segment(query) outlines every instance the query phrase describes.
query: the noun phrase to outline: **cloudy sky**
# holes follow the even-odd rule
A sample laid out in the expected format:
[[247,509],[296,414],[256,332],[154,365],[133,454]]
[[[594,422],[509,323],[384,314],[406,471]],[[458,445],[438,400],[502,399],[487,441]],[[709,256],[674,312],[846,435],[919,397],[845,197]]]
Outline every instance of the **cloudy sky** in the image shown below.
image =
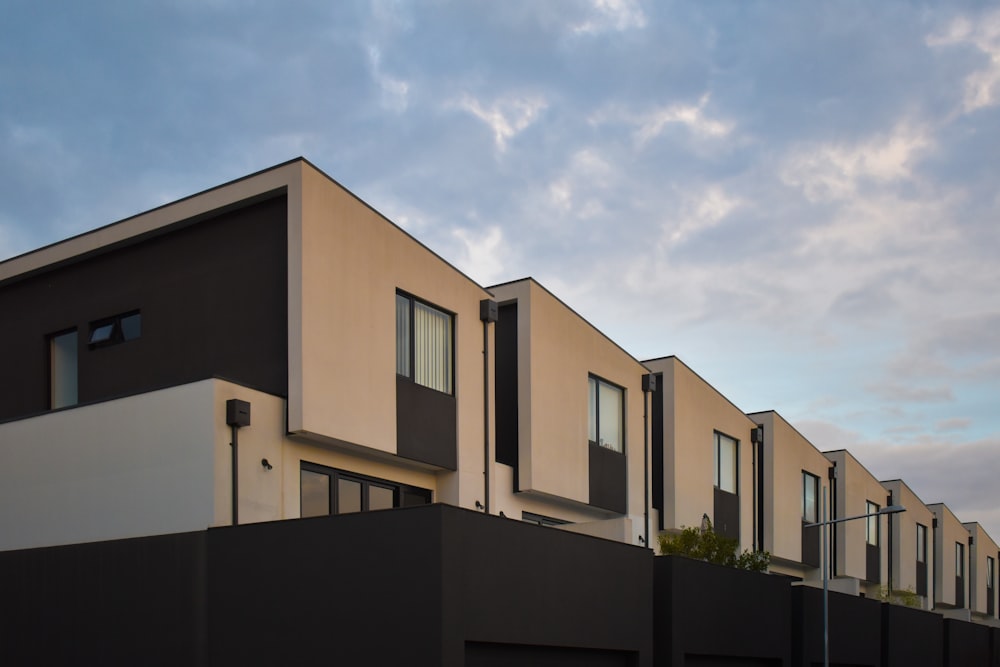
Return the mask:
[[0,32],[0,261],[300,155],[308,159],[484,285],[532,275],[640,359],[675,354],[746,411],[776,409],[822,449],[850,448],[879,479],[903,477],[925,502],[946,501],[963,521],[979,520],[1000,541],[1000,163],[1000,12],[977,2],[647,2],[624,0],[362,2],[213,0],[48,2],[5,0]]

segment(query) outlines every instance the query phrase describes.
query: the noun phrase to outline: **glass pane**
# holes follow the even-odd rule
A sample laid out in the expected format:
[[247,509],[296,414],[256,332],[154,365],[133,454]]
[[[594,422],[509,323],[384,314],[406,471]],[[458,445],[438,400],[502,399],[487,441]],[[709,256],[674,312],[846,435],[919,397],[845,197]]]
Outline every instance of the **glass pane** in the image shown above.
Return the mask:
[[141,314],[137,313],[121,318],[120,324],[123,340],[127,341],[139,338],[141,334]]
[[588,402],[589,424],[589,433],[588,438],[590,443],[597,444],[597,381],[593,378],[589,378],[589,391]]
[[390,509],[394,507],[394,493],[393,489],[369,484],[369,510]]
[[926,527],[920,524],[916,524],[917,534],[917,561],[922,563],[926,561]]
[[623,452],[622,403],[622,394],[621,390],[601,382],[598,386],[599,392],[598,396],[599,444],[602,446],[617,452]]
[[338,514],[343,514],[355,512],[360,512],[362,509],[362,484],[357,481],[340,478],[337,485],[338,503]]
[[[870,516],[866,519],[867,525],[867,534],[866,539],[867,543],[874,546],[878,546],[878,540],[879,516]],[[880,507],[876,504],[868,501],[866,514],[873,514],[879,511]]]
[[718,442],[718,485],[721,490],[734,494],[737,493],[737,448],[735,440],[721,434],[717,434]]
[[50,379],[51,389],[50,400],[52,409],[74,405],[78,402],[77,361],[77,332],[73,331],[52,338],[50,348]]
[[410,377],[410,303],[409,299],[400,295],[396,295],[396,374]]
[[817,487],[818,478],[808,473],[803,473],[803,520],[809,523],[813,523],[817,522]]
[[111,339],[114,327],[114,323],[109,323],[94,328],[92,331],[88,342],[91,344],[99,343],[108,341]]
[[300,517],[306,517],[327,515],[330,511],[330,498],[329,487],[330,479],[328,475],[307,470],[300,470]]
[[956,543],[956,562],[955,569],[957,577],[962,577],[964,574],[964,551],[962,543]]
[[452,393],[452,337],[451,316],[420,303],[414,301],[414,380],[419,384],[448,394]]

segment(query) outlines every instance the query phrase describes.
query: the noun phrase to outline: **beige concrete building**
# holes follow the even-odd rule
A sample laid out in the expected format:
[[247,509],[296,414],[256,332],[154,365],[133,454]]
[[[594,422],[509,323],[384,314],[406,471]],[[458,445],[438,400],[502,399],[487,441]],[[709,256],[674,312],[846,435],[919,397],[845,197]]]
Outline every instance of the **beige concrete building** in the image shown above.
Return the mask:
[[969,593],[969,532],[945,503],[936,503],[927,506],[935,517],[933,534],[934,554],[934,599],[935,609],[944,611],[953,610],[952,616],[965,620],[969,619],[968,607]]
[[759,517],[757,523],[759,530],[758,544],[771,554],[771,571],[815,582],[822,580],[821,532],[819,528],[804,528],[808,524],[819,522],[823,516],[823,497],[829,502],[829,494],[831,462],[808,440],[780,415],[775,410],[748,414],[749,418],[763,427],[759,456]]
[[652,504],[659,530],[673,531],[701,525],[703,517],[708,516],[717,532],[739,540],[741,549],[753,549],[756,517],[754,502],[757,491],[754,475],[754,451],[750,438],[758,425],[716,389],[676,357],[670,356],[643,362],[657,377],[657,387],[653,395],[651,460],[653,469]]
[[922,609],[933,609],[933,600],[930,594],[933,588],[934,559],[933,536],[934,515],[904,481],[899,479],[883,481],[882,485],[890,495],[889,505],[902,505],[907,511],[888,516],[886,520],[888,531],[888,567],[886,587],[887,591],[917,594]]
[[643,377],[649,370],[534,280],[529,278],[489,288],[498,303],[496,359],[496,463],[490,505],[505,515],[642,545],[648,537],[643,480],[648,471],[645,454]]
[[969,545],[969,609],[974,620],[985,622],[994,625],[999,625],[997,613],[997,561],[1000,556],[998,545],[977,521],[963,524],[970,536]]
[[[839,523],[831,528],[832,571],[831,589],[878,599],[887,578],[887,551],[884,544],[887,534],[887,516],[878,516]],[[888,505],[888,493],[877,479],[847,450],[838,450],[823,453],[836,467],[832,486],[831,519],[861,516],[877,512]]]

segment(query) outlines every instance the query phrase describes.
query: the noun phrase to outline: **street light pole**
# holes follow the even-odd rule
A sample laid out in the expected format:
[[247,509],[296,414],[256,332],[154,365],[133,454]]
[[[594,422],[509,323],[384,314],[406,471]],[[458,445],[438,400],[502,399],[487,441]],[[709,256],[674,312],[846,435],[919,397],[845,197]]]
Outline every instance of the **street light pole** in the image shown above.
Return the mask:
[[828,600],[829,564],[830,557],[828,532],[830,525],[860,519],[866,519],[873,516],[889,515],[906,511],[905,507],[898,505],[888,506],[876,512],[830,520],[827,517],[827,494],[824,489],[822,501],[823,513],[823,520],[819,522],[805,525],[804,528],[822,527],[823,533],[823,613],[824,635],[824,667],[829,667],[829,607]]

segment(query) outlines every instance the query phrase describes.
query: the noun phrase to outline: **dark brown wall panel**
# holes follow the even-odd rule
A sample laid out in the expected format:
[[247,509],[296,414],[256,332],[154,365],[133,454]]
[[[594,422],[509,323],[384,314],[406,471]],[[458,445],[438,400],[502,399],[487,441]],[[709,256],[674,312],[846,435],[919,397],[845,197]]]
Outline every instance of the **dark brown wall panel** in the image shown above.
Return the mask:
[[627,476],[626,455],[589,442],[589,504],[598,507],[622,514],[627,513]]
[[[286,197],[278,196],[192,224],[181,224],[154,236],[92,257],[0,285],[0,309],[6,326],[0,327],[0,348],[3,352],[4,380],[0,385],[0,420],[42,412],[49,408],[48,334],[75,327],[79,330],[79,403],[95,401],[218,376],[278,395],[287,395],[287,266]],[[96,349],[88,349],[89,322],[135,310],[142,311],[142,333],[139,339]]]
[[452,470],[457,469],[457,410],[455,397],[417,384],[405,377],[397,376],[396,393],[397,452],[399,456]]

